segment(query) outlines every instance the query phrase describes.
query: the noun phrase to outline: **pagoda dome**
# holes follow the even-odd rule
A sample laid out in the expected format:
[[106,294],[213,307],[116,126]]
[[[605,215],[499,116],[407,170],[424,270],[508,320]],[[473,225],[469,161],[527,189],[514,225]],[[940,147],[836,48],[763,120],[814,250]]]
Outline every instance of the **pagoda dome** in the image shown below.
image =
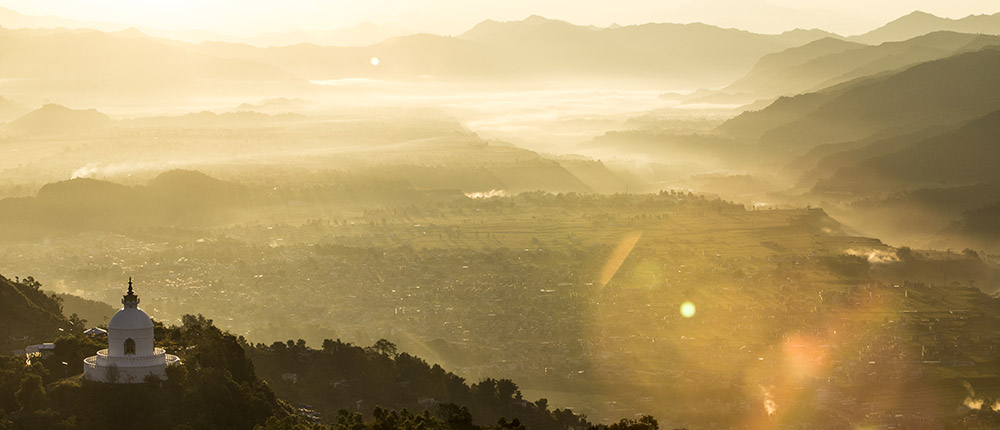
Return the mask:
[[118,330],[153,329],[153,324],[151,319],[143,310],[137,308],[129,308],[121,309],[113,316],[108,325],[108,331]]
[[151,329],[154,327],[151,319],[142,309],[138,308],[139,301],[138,296],[134,294],[130,280],[127,294],[123,296],[122,302],[123,306],[111,319],[108,325],[108,331],[123,330],[140,330]]

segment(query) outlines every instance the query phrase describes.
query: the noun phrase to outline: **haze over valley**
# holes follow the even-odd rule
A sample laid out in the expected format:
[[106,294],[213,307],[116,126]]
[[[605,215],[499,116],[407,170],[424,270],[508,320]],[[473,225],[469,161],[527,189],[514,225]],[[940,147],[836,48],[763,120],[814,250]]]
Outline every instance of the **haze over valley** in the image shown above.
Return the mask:
[[[733,29],[731,14],[698,12],[726,0],[648,9],[650,17],[700,16],[702,22],[643,19],[644,2],[607,10],[607,18],[525,15],[516,19],[478,4],[435,20],[415,15],[396,19],[344,7],[341,25],[319,26],[304,12],[300,24],[262,15],[255,2],[242,15],[252,28],[219,17],[218,27],[193,28],[120,9],[100,19],[65,4],[66,15],[13,3],[0,10],[0,311],[0,428],[121,426],[126,418],[86,402],[127,404],[141,428],[509,428],[547,429],[994,428],[1000,424],[1000,172],[1000,13],[964,1],[941,13],[843,5],[824,22],[809,6],[756,2],[753,11],[803,19],[803,24],[763,20]],[[108,327],[132,281],[155,325],[155,341],[181,360],[161,379],[123,388],[82,378],[84,360],[116,336],[84,334],[84,328]],[[348,20],[366,13],[381,23]],[[537,13],[560,10],[542,1]],[[894,16],[865,27],[871,16]]]

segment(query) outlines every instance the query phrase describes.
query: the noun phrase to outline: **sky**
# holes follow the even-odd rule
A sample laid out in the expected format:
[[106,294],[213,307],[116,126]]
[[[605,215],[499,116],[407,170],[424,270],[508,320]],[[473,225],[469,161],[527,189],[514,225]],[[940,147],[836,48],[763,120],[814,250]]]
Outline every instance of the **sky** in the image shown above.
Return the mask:
[[992,14],[1000,12],[1000,2],[994,0],[648,0],[380,0],[44,0],[0,0],[0,5],[28,15],[50,15],[77,20],[109,22],[160,29],[207,30],[238,36],[251,36],[267,32],[284,32],[300,29],[316,30],[349,27],[364,22],[386,25],[401,25],[412,30],[442,34],[458,34],[485,19],[519,20],[531,15],[539,15],[583,25],[637,24],[649,22],[700,22],[767,33],[775,33],[796,28],[820,28],[846,35],[863,33],[915,10],[920,10],[944,17],[958,18],[973,14]]

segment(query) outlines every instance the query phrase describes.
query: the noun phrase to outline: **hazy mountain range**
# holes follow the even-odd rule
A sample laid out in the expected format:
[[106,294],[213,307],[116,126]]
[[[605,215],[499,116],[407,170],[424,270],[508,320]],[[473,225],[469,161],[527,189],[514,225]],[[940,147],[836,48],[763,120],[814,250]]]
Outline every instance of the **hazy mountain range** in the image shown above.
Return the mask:
[[1000,35],[1000,13],[989,15],[972,15],[959,19],[953,19],[938,17],[934,15],[919,11],[915,11],[874,30],[860,35],[849,37],[851,41],[869,44],[878,44],[891,41],[900,41],[937,31],[948,31],[964,33]]
[[733,100],[743,102],[821,90],[851,80],[900,70],[910,66],[964,52],[977,50],[987,46],[1000,44],[1000,36],[968,34],[943,31],[938,31],[899,42],[887,42],[874,47],[834,38],[826,38],[780,52],[763,56],[750,73],[710,96],[703,96],[688,101],[695,102],[700,99],[719,100]]
[[[133,28],[114,32],[65,29],[0,29],[5,45],[5,61],[0,66],[1,92],[17,99],[69,98],[126,93],[171,98],[194,94],[224,95],[252,89],[259,97],[286,96],[321,90],[308,81],[355,78],[414,81],[499,82],[538,85],[573,85],[577,82],[611,81],[620,85],[670,88],[723,86],[751,73],[725,90],[764,97],[817,88],[827,84],[902,67],[990,43],[991,39],[962,36],[942,36],[871,48],[842,40],[838,35],[818,30],[795,30],[772,36],[699,24],[652,24],[596,28],[533,16],[521,21],[504,22],[486,21],[455,37],[424,34],[391,37],[366,46],[344,47],[324,46],[327,37],[308,32],[274,37],[296,45],[262,48],[246,43],[210,42],[195,44],[154,37]],[[920,35],[940,30],[1000,33],[996,15],[953,20],[929,19],[927,14],[913,14],[852,40],[869,44],[892,38],[881,33]],[[0,15],[0,23],[7,27],[20,26],[89,25],[94,23],[64,22],[52,17],[25,17],[8,10]],[[361,26],[358,33],[380,33],[372,27]],[[373,56],[381,60],[376,67],[370,63]]]
[[[552,87],[600,84],[629,87],[725,86],[719,91],[700,91],[687,102],[761,102],[715,129],[712,135],[678,135],[670,130],[638,129],[610,133],[589,145],[689,163],[741,162],[741,167],[777,164],[784,181],[795,186],[789,191],[842,201],[870,199],[866,207],[876,207],[899,193],[913,193],[925,189],[962,190],[1000,181],[993,172],[995,123],[1000,122],[1000,13],[953,20],[915,12],[868,33],[847,38],[819,30],[797,30],[771,36],[701,24],[652,24],[598,28],[533,16],[520,21],[502,22],[486,20],[456,37],[425,34],[392,37],[366,46],[340,47],[309,43],[263,48],[246,43],[208,42],[195,44],[150,36],[136,29],[113,32],[64,29],[0,29],[5,50],[0,69],[0,120],[8,120],[6,131],[29,136],[90,133],[110,127],[241,128],[310,120],[302,115],[266,115],[251,111],[281,112],[306,109],[305,94],[348,93],[352,90],[315,85],[313,80],[357,79],[521,87]],[[436,171],[417,165],[372,168],[372,174],[401,178],[422,189],[454,189],[456,184],[475,183],[478,188],[531,189],[533,181],[560,191],[617,191],[626,181],[599,162],[548,159],[520,149],[467,145],[407,142],[404,149],[424,153],[476,153],[486,147],[494,164],[483,166],[456,165]],[[205,112],[115,122],[96,110],[74,111],[50,104],[30,113],[27,105],[46,99],[81,101],[73,105],[93,106],[108,98],[166,100],[238,95],[243,99],[271,97],[266,104],[240,106],[241,112],[220,114]],[[955,207],[968,211],[1000,199],[989,192]],[[58,22],[0,13],[0,19],[41,26]],[[957,216],[953,209],[941,217]]]
[[1000,105],[1000,74],[994,73],[1000,65],[1000,51],[993,46],[980,50],[920,64],[893,74],[862,78],[820,91],[792,97],[781,98],[764,110],[745,113],[723,124],[719,129],[749,139],[757,139],[762,150],[776,156],[797,156],[819,145],[852,141],[879,135],[890,135],[916,131],[931,126],[970,120],[996,110]]

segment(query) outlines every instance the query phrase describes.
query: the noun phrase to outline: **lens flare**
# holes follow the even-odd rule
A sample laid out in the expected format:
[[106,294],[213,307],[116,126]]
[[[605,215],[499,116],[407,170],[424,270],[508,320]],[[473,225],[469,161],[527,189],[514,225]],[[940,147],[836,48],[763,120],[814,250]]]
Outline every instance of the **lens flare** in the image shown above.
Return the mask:
[[680,308],[681,315],[686,318],[690,318],[694,316],[696,312],[696,307],[692,302],[688,301],[683,303]]
[[617,272],[631,252],[643,234],[640,230],[625,235],[603,266],[599,279],[599,283],[601,288],[605,287],[611,279]]
[[763,405],[766,412],[768,416],[772,416],[776,413],[777,407],[770,390],[768,387],[760,386],[763,397]]
[[977,396],[975,391],[971,385],[968,381],[963,381],[963,385],[968,392],[968,396],[964,400],[962,404],[971,410],[981,410],[985,403],[985,400],[982,398]]

